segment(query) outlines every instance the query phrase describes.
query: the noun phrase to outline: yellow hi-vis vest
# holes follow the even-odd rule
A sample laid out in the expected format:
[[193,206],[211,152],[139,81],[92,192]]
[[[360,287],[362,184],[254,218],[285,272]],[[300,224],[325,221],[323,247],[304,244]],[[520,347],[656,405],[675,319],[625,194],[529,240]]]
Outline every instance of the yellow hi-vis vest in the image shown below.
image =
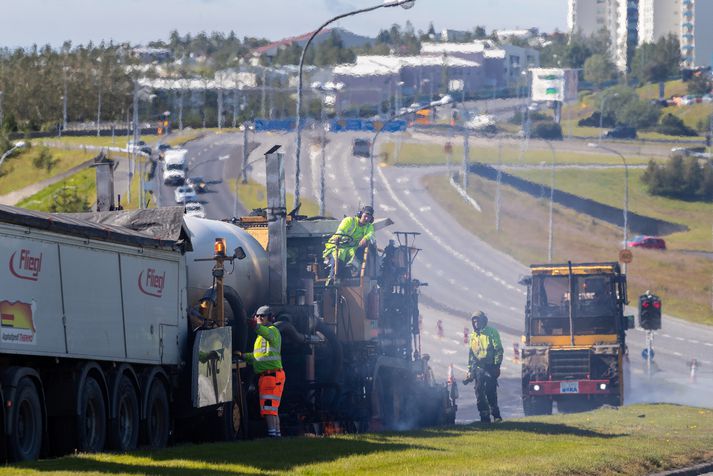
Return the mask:
[[[359,243],[364,237],[368,240],[372,238],[374,231],[373,224],[369,223],[363,226],[359,224],[359,218],[355,216],[344,217],[336,231],[339,234],[351,236],[353,239],[353,245],[348,247],[340,245],[338,258],[343,262],[351,263],[354,257],[356,248],[358,248]],[[335,241],[341,237],[333,237],[325,244],[325,249],[322,256],[326,258],[336,250]]]
[[268,370],[277,370],[283,368],[281,360],[281,336],[279,330],[274,326],[269,326],[257,325],[255,330],[257,334],[253,352],[244,354],[246,362],[252,364],[255,373],[261,373]]

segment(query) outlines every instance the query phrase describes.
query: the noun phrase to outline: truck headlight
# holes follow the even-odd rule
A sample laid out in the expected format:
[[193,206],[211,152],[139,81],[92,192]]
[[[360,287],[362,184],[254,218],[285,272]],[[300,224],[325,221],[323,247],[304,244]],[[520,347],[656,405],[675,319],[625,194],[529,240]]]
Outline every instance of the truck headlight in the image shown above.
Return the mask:
[[539,392],[541,388],[539,384],[535,384],[534,386],[533,384],[533,390],[537,392],[538,390]]
[[602,390],[606,390],[607,386],[607,384],[605,383],[600,383],[599,387],[601,391]]

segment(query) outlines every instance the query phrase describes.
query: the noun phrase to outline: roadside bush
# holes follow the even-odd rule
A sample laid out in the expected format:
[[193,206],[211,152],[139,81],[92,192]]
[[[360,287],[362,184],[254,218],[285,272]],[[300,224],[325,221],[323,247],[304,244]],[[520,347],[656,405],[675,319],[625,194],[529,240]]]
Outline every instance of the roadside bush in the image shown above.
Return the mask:
[[[549,116],[537,111],[530,111],[528,115],[531,122],[548,120]],[[518,124],[516,125],[522,124],[523,120],[523,114],[521,110],[517,110],[514,114],[509,121],[512,124]]]
[[663,134],[677,136],[696,136],[697,132],[693,129],[685,125],[682,119],[669,113],[661,118],[660,124],[657,128],[657,131]]
[[651,159],[640,181],[646,185],[649,194],[691,201],[713,201],[713,165],[709,160],[702,165],[696,157],[685,158],[679,155],[673,155],[663,167]]
[[637,99],[629,101],[622,105],[616,112],[616,117],[617,123],[634,127],[638,129],[645,129],[650,128],[656,125],[659,119],[660,111],[657,105]]
[[78,195],[76,187],[62,187],[54,196],[54,203],[50,205],[50,212],[55,213],[74,213],[92,211],[86,198]]
[[552,121],[541,121],[537,122],[533,125],[531,137],[536,138],[548,139],[555,140],[562,140],[562,130],[560,125]]
[[53,158],[52,154],[48,147],[41,147],[38,154],[33,158],[33,167],[40,169],[44,169],[50,172],[58,162],[58,160]]
[[[600,119],[601,115],[599,111],[594,111],[589,117],[578,120],[578,126],[583,127],[583,126],[590,127],[600,127]],[[615,127],[615,118],[612,112],[608,112],[603,118],[601,123],[603,128],[611,128]]]

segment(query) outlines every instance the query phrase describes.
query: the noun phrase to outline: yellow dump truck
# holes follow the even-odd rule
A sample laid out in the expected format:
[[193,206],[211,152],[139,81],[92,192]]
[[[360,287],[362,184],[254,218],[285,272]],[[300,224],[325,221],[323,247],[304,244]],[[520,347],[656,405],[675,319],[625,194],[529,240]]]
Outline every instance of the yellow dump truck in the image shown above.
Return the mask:
[[520,353],[522,365],[522,396],[525,415],[551,414],[554,401],[559,411],[572,411],[588,409],[605,404],[622,406],[624,398],[624,363],[626,359],[626,330],[634,327],[633,316],[623,316],[627,298],[626,276],[621,272],[618,262],[568,264],[531,265],[531,273],[520,282],[527,287],[527,301],[525,315],[525,332]]

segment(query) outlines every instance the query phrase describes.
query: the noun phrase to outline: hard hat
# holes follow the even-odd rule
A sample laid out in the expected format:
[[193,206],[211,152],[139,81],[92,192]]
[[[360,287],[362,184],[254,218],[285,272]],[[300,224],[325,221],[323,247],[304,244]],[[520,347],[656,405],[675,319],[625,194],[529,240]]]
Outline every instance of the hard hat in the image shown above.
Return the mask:
[[363,215],[364,214],[367,214],[372,216],[374,215],[374,211],[373,207],[366,205],[368,206],[364,206],[361,211]]
[[255,314],[257,315],[272,316],[273,312],[269,306],[265,305],[258,308]]

